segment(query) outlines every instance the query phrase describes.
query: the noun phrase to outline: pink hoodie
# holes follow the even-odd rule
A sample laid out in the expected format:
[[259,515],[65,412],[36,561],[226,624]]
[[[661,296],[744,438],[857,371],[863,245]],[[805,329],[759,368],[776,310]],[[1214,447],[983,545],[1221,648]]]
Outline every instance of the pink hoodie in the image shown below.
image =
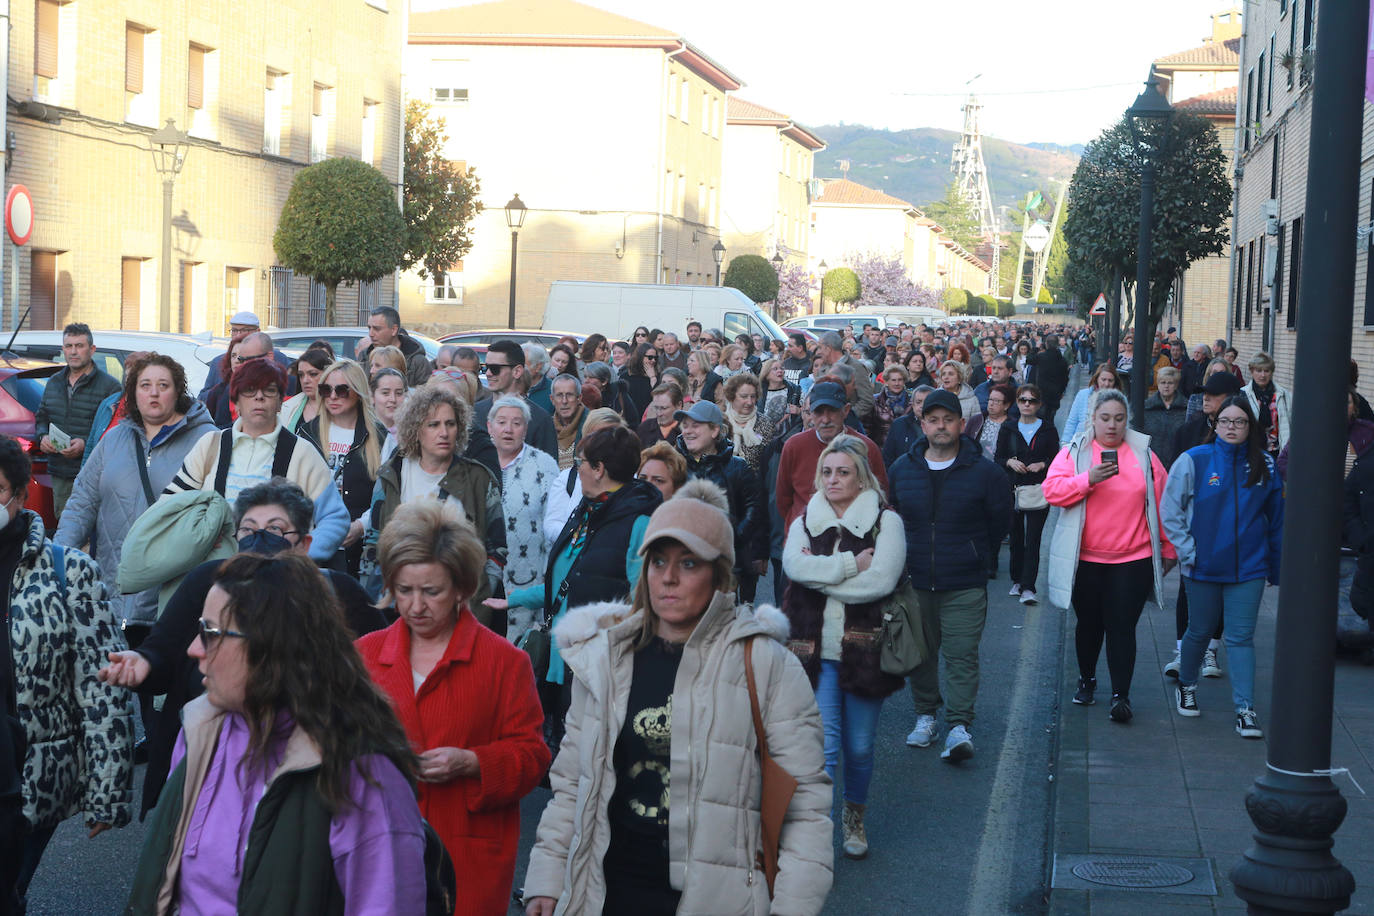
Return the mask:
[[[1076,473],[1069,448],[1062,449],[1052,462],[1043,485],[1045,497],[1050,504],[1068,508],[1087,498],[1080,544],[1079,559],[1090,562],[1119,564],[1151,557],[1151,540],[1145,512],[1144,476],[1134,451],[1125,443],[1117,448],[1120,470],[1116,475],[1096,485],[1090,485],[1088,472]],[[1152,451],[1150,455],[1157,513],[1168,474]],[[1175,558],[1176,553],[1161,525],[1157,524],[1162,557]],[[1090,466],[1101,463],[1102,446],[1093,440]]]

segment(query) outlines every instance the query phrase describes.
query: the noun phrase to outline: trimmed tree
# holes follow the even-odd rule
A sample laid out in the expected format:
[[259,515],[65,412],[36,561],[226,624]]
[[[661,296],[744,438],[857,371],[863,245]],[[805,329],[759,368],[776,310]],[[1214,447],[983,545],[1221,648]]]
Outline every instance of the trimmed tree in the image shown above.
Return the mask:
[[731,260],[721,285],[738,289],[755,303],[772,302],[777,298],[779,291],[779,280],[778,273],[768,259],[760,255],[749,255],[737,256]]
[[407,102],[403,209],[406,231],[405,250],[399,266],[404,270],[418,266],[418,274],[423,278],[449,269],[472,249],[471,222],[483,208],[478,198],[480,183],[472,169],[464,169],[443,156],[442,149],[448,138],[443,119],[432,114],[430,106],[417,100]]
[[399,266],[405,247],[405,225],[393,187],[378,169],[354,159],[336,158],[311,165],[297,174],[281,213],[273,241],[274,250],[283,265],[317,280],[326,290],[326,324],[336,325],[336,293],[338,285],[375,281]]
[[945,309],[949,314],[967,314],[969,306],[968,293],[964,289],[949,287],[943,291],[942,296]]
[[822,280],[821,295],[822,307],[826,299],[837,305],[848,305],[858,300],[863,292],[858,275],[848,267],[836,267],[828,269]]
[[[1152,335],[1166,307],[1174,284],[1192,262],[1224,251],[1229,238],[1227,224],[1233,196],[1226,172],[1226,157],[1208,120],[1176,112],[1169,127],[1167,152],[1157,163],[1150,270],[1151,283],[1148,319]],[[1071,182],[1064,230],[1068,246],[1066,274],[1079,276],[1085,270],[1106,282],[1116,271],[1133,282],[1136,274],[1142,163],[1125,116],[1088,145]],[[1088,285],[1076,279],[1074,287]]]

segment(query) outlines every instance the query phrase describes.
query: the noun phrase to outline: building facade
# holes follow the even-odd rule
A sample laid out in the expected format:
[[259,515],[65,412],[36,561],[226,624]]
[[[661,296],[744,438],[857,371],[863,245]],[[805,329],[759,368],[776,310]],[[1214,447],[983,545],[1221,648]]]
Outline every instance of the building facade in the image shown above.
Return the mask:
[[726,139],[724,149],[724,190],[721,224],[727,259],[748,253],[771,259],[780,254],[785,262],[804,266],[808,264],[810,227],[809,208],[813,191],[814,155],[827,145],[818,137],[783,114],[732,95],[727,104]]
[[[225,333],[230,314],[253,309],[266,325],[323,323],[323,288],[280,267],[271,244],[277,220],[296,173],[314,161],[337,156],[360,158],[380,169],[399,190],[401,178],[401,64],[405,11],[404,0],[241,0],[233,4],[184,3],[168,0],[15,0],[10,6],[8,75],[9,184],[24,184],[34,197],[35,231],[19,257],[19,303],[33,306],[25,328],[54,328],[78,320],[93,327]],[[149,136],[169,120],[190,136],[173,194],[170,328],[159,322],[163,219],[161,178],[155,167]],[[388,277],[362,288],[339,288],[340,322],[373,305],[393,303],[394,279]],[[3,293],[10,300],[11,245],[5,238]],[[3,327],[13,327],[15,302],[5,301]]]
[[[1235,170],[1237,188],[1231,262],[1231,294],[1227,336],[1239,350],[1242,365],[1259,349],[1271,353],[1276,362],[1276,379],[1286,387],[1293,384],[1297,318],[1302,306],[1299,296],[1300,268],[1303,244],[1311,119],[1312,85],[1309,67],[1317,27],[1314,0],[1290,0],[1286,3],[1251,7],[1241,47],[1241,79],[1237,121],[1245,126],[1239,139]],[[1370,367],[1374,365],[1374,264],[1367,234],[1358,240],[1352,326],[1352,356],[1365,370],[1359,385],[1366,397],[1374,395]],[[1359,225],[1367,225],[1374,217],[1374,111],[1366,100],[1364,107]]]
[[[1242,16],[1240,8],[1230,8],[1213,14],[1211,34],[1203,45],[1157,59],[1154,63],[1154,74],[1169,101],[1176,110],[1205,118],[1214,126],[1220,146],[1230,155],[1236,147],[1236,106],[1238,90]],[[1230,275],[1230,256],[1229,252],[1208,257],[1192,264],[1175,285],[1171,310],[1166,321],[1177,326],[1187,343],[1208,342],[1228,337],[1227,327]]]
[[515,244],[516,326],[540,327],[548,289],[554,279],[708,285],[716,281],[712,247],[719,241],[727,94],[741,85],[735,77],[678,34],[568,0],[499,0],[495,2],[412,14],[404,65],[408,96],[429,102],[447,125],[446,156],[464,162],[479,178],[484,211],[474,220],[471,252],[440,277],[402,276],[400,294],[403,316],[409,324],[438,330],[507,325],[512,269],[512,236],[503,207],[516,193],[529,209]]

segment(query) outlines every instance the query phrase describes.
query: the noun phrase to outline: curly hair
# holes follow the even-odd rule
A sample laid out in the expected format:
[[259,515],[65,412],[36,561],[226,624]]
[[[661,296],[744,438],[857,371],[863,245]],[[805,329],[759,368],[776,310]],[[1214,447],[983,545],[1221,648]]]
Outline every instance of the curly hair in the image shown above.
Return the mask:
[[174,409],[176,413],[184,415],[192,408],[193,400],[188,391],[186,375],[183,367],[174,358],[154,352],[136,360],[125,369],[123,393],[126,414],[136,425],[143,426],[143,419],[137,404],[137,387],[140,376],[149,367],[158,366],[167,370],[171,376],[172,385],[176,397]]
[[745,370],[727,379],[722,387],[724,399],[728,402],[732,402],[738,394],[740,389],[747,386],[754,387],[756,396],[762,394],[762,386],[758,378],[750,372]]
[[363,758],[375,753],[385,755],[414,786],[416,758],[386,695],[374,684],[353,644],[353,637],[334,591],[313,561],[303,556],[284,554],[272,557],[243,553],[226,560],[215,572],[214,585],[228,594],[227,620],[220,622],[244,634],[248,670],[243,713],[249,725],[249,761],[263,762],[282,710],[289,712],[298,727],[320,748],[321,764],[316,780],[321,797],[332,814],[356,803],[350,795],[351,774],[355,765],[370,784],[377,785]]
[[942,362],[937,373],[943,372],[947,366],[955,370],[959,378],[960,384],[966,384],[969,378],[970,368],[967,364],[956,359],[950,358]]
[[603,345],[608,343],[607,338],[603,335],[599,333],[593,333],[587,337],[582,346],[580,354],[580,358],[583,363],[589,363],[597,360],[596,352]]
[[420,454],[420,430],[434,408],[446,405],[453,409],[458,429],[454,455],[461,455],[466,449],[472,412],[472,408],[447,386],[425,385],[413,391],[396,414],[396,425],[397,451],[407,457],[418,458]]

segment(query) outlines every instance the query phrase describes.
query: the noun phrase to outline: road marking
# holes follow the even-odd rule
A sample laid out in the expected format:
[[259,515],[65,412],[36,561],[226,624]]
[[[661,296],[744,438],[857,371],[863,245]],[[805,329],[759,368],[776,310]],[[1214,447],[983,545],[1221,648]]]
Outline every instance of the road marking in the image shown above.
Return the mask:
[[1010,894],[1016,857],[1007,853],[1014,845],[1017,825],[1024,808],[1017,787],[1026,769],[1031,728],[1039,727],[1040,718],[1033,713],[1031,696],[1036,680],[1035,666],[1043,640],[1043,604],[1027,607],[1015,679],[1007,716],[1007,727],[989,799],[983,834],[973,872],[967,912],[972,916],[1009,912],[1011,908]]

